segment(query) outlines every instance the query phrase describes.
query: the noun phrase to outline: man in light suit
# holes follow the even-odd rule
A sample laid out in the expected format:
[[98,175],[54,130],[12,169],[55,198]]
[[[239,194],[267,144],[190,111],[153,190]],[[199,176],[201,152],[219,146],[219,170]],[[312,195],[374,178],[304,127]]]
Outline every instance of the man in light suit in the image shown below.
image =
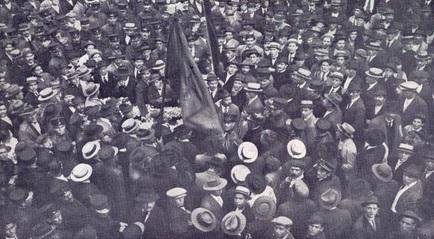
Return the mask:
[[207,182],[202,188],[203,190],[207,192],[207,194],[202,198],[201,203],[201,208],[205,208],[211,211],[216,217],[219,222],[223,217],[224,215],[223,205],[224,207],[224,202],[222,196],[221,196],[223,192],[224,187],[227,185],[227,180],[222,178],[216,178],[212,180]]
[[415,210],[417,205],[417,201],[422,197],[423,190],[421,180],[420,182],[421,172],[419,166],[412,164],[407,167],[404,171],[403,178],[403,184],[397,193],[392,204],[391,208],[392,212],[399,214],[403,213],[406,210]]
[[41,126],[36,117],[36,111],[31,107],[27,108],[29,109],[23,111],[23,113],[19,115],[25,119],[21,125],[19,126],[18,137],[20,141],[24,141],[29,143],[33,145],[36,144],[36,140],[39,136],[43,134],[43,131]]

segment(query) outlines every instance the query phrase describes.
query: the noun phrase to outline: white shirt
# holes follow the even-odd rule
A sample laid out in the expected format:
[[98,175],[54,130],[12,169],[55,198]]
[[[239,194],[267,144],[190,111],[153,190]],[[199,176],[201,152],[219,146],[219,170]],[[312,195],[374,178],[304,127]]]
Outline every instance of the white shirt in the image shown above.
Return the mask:
[[212,194],[208,194],[214,199],[215,199],[220,206],[223,207],[223,198],[222,200],[221,196],[216,196]]
[[377,85],[377,82],[374,83],[369,85],[367,89],[368,90],[372,89],[373,87]]
[[391,210],[395,213],[397,213],[396,208],[395,208],[400,198],[404,192],[405,192],[412,187],[418,182],[416,181],[408,185],[406,185],[399,190],[396,195],[391,207]]
[[403,107],[403,112],[405,112],[410,104],[413,102],[414,98],[410,99],[405,99]]
[[383,105],[375,105],[374,109],[374,113],[375,115],[378,114],[379,110],[380,112],[383,107]]
[[35,122],[37,123],[32,123],[31,125],[36,129],[39,134],[41,134],[41,128],[39,124],[40,123]]
[[272,198],[274,202],[277,202],[277,199],[274,192],[273,188],[267,185],[265,189],[262,193],[258,194],[253,194],[252,192],[251,198],[248,203],[249,203],[250,206],[252,206],[256,200],[257,199],[262,196],[268,196]]
[[350,84],[354,78],[355,77],[348,77],[345,82],[344,81],[342,93],[344,94],[347,90]]
[[356,101],[360,98],[360,96],[356,96],[358,97],[351,99],[351,101],[349,105],[348,104],[347,109],[349,109],[354,103]]
[[323,118],[332,113],[334,111],[328,110],[324,113]]

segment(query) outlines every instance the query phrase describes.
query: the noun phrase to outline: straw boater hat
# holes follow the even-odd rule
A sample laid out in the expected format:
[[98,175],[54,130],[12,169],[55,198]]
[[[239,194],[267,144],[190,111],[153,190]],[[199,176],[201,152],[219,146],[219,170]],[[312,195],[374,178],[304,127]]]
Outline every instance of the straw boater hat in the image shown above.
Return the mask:
[[75,182],[83,182],[87,180],[91,177],[93,170],[92,166],[91,166],[88,164],[83,164],[83,163],[75,166],[71,172],[70,176],[69,176],[72,181]]
[[239,212],[233,211],[231,212],[230,212],[224,216],[221,222],[221,228],[224,233],[228,235],[238,235],[245,229],[246,225],[246,217],[242,214]]
[[245,91],[250,92],[255,92],[259,93],[262,92],[262,89],[260,84],[258,83],[253,82],[249,82],[248,84],[247,82],[247,86],[244,89]]
[[337,125],[337,130],[348,137],[352,138],[354,133],[355,133],[355,129],[349,124],[345,122],[341,124],[337,124],[336,127]]
[[192,211],[191,216],[191,221],[194,227],[200,231],[205,232],[209,232],[214,230],[217,226],[217,221],[216,217],[210,210],[203,208],[197,208]]
[[83,95],[87,97],[92,96],[96,94],[100,88],[100,84],[95,83],[91,82],[89,82],[86,87],[83,91]]
[[83,146],[82,151],[82,155],[84,159],[90,159],[96,156],[101,148],[101,146],[99,142],[97,141],[90,141]]
[[179,187],[175,187],[170,189],[166,192],[166,196],[170,198],[179,198],[187,196],[187,190],[183,188]]
[[306,147],[304,143],[300,140],[296,139],[292,139],[294,140],[290,140],[287,145],[287,151],[289,155],[292,159],[301,159],[305,157],[306,155]]
[[239,165],[235,165],[231,170],[231,178],[233,182],[237,184],[245,182],[246,177],[251,173],[251,170],[246,166],[242,164],[237,164]]
[[55,96],[58,92],[50,87],[49,87],[40,91],[39,94],[38,101],[43,102],[47,101]]
[[205,185],[203,185],[203,190],[206,191],[215,191],[223,189],[227,184],[227,180],[223,178],[215,178],[205,183]]
[[384,74],[383,75],[384,71],[383,70],[379,68],[372,67],[370,68],[368,69],[370,70],[365,71],[366,76],[376,79],[380,79],[383,78]]
[[237,151],[239,157],[243,163],[252,163],[257,160],[258,154],[258,150],[256,146],[256,145],[251,142],[244,142],[240,144]]
[[139,127],[139,123],[134,119],[127,119],[122,123],[121,127],[123,130],[123,132],[128,133],[128,134],[133,132]]

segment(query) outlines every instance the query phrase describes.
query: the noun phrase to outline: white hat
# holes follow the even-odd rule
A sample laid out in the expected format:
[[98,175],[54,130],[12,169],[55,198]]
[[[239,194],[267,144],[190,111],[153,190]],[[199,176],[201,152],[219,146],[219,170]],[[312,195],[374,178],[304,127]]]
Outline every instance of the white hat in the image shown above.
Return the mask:
[[416,91],[419,86],[419,84],[413,81],[408,81],[401,83],[399,86],[401,90],[409,90]]
[[139,123],[134,119],[127,119],[122,123],[121,127],[125,133],[131,133],[135,131],[139,126]]
[[292,139],[294,140],[290,140],[287,145],[287,151],[290,157],[294,159],[301,159],[305,157],[306,155],[306,148],[305,144],[301,141],[297,139]]
[[215,191],[223,189],[227,184],[227,180],[223,178],[216,178],[206,182],[203,186],[203,190],[206,191]]
[[46,88],[40,91],[39,94],[38,101],[43,102],[48,100],[54,97],[58,92],[54,90],[50,87],[49,87],[47,88]]
[[231,169],[231,178],[233,182],[237,184],[245,181],[246,177],[251,173],[250,169],[247,166],[240,164],[236,165]]
[[171,198],[176,198],[183,197],[187,195],[187,190],[183,188],[179,187],[174,187],[176,188],[169,189],[166,193],[167,196]]
[[82,151],[82,155],[84,159],[90,159],[96,156],[101,148],[101,146],[99,142],[97,141],[90,141],[83,146]]
[[287,226],[285,227],[293,225],[293,223],[291,219],[287,217],[283,216],[281,216],[274,218],[272,221],[272,223],[280,225]]
[[84,163],[76,165],[74,168],[73,168],[69,177],[73,182],[82,182],[87,180],[91,177],[93,170],[92,166],[91,166],[88,164],[82,164]]
[[237,153],[238,153],[238,157],[245,163],[250,163],[255,162],[258,156],[258,150],[256,146],[256,145],[251,142],[244,142],[239,145]]
[[250,198],[251,194],[250,190],[248,190],[250,189],[244,186],[236,186],[235,191],[233,192],[237,193],[242,194],[249,198]]

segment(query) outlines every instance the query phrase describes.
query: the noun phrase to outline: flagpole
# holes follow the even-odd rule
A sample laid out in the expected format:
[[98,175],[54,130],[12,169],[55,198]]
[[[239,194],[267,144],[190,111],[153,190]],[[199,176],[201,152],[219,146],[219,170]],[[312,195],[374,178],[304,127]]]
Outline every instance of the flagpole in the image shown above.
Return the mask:
[[212,50],[210,41],[210,37],[208,24],[208,20],[206,16],[206,10],[207,12],[205,5],[204,0],[202,0],[203,17],[205,18],[205,22],[207,37],[207,46],[210,53],[211,65],[211,72],[215,74],[216,74],[214,67],[214,62]]

